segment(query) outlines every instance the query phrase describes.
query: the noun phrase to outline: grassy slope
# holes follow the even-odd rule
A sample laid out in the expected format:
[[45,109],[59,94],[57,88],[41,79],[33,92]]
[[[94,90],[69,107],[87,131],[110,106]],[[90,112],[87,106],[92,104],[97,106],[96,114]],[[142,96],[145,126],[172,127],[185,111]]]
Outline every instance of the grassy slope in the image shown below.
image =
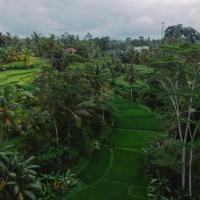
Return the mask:
[[7,71],[1,72],[0,73],[0,87],[2,87],[15,84],[23,84],[31,80],[40,72],[40,68],[49,62],[48,61],[48,60],[40,58],[33,58],[33,65],[30,69],[13,69],[16,68],[21,67],[23,68],[24,66],[25,65],[21,62],[15,62],[2,65],[0,65],[8,69]]
[[95,153],[92,159],[79,176],[88,185],[70,197],[66,197],[63,199],[76,200],[147,200],[146,194],[147,192],[146,183],[146,179],[143,148],[145,148],[147,141],[154,135],[160,133],[156,131],[161,131],[160,123],[150,111],[144,107],[130,102],[126,100],[114,98],[114,103],[119,110],[119,117],[118,122],[113,130],[109,140],[110,146],[109,144],[110,151],[106,148],[99,152]]
[[1,87],[14,84],[18,83],[20,84],[32,79],[33,78],[38,74],[40,70],[37,67],[36,69],[32,69],[16,70],[9,70],[4,72],[0,72],[0,87]]

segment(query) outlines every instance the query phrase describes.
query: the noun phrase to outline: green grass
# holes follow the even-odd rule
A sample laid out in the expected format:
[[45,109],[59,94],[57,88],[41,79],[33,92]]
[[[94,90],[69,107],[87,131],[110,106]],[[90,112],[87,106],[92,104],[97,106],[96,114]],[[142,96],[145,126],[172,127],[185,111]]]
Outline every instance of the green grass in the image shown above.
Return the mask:
[[[137,197],[141,197],[138,199],[142,199],[146,200],[147,196],[146,198],[147,194],[146,196],[147,192],[147,187],[132,186],[129,188],[129,192],[130,196]],[[135,199],[134,197],[133,199]]]
[[38,68],[43,66],[49,63],[50,62],[46,59],[45,59],[38,57],[34,57],[32,58],[32,62],[31,66],[26,66],[26,64],[24,62],[20,61],[13,62],[5,64],[2,64],[0,65],[8,70],[23,69],[34,68]]
[[73,171],[71,172],[77,174],[81,173],[81,172],[89,163],[91,158],[89,157],[91,156],[83,156],[83,157],[79,159],[75,166],[73,167],[71,171]]
[[122,117],[126,116],[127,117],[132,116],[130,117],[137,116],[137,117],[144,116],[154,116],[154,114],[150,111],[151,110],[145,107],[146,106],[139,105],[133,102],[130,102],[130,100],[125,99],[118,97],[114,97],[113,99],[113,103],[114,103],[116,108],[118,109],[118,114]]
[[108,174],[107,179],[117,181],[122,183],[126,183],[132,185],[142,186],[146,186],[144,161],[144,154],[138,151],[128,151],[117,149],[115,149],[114,152],[114,161],[109,173]]
[[25,64],[23,63],[25,62],[16,61],[18,62],[13,62],[5,64],[2,64],[1,66],[9,70],[10,69],[15,69],[26,68]]
[[120,110],[120,108],[122,112],[124,109],[140,109],[141,108],[138,104],[131,102],[122,102],[118,104],[116,104],[116,108]]
[[154,117],[124,117],[119,119],[116,125],[117,128],[126,129],[141,130],[158,131],[162,131],[162,128],[160,124],[159,120]]
[[129,100],[123,98],[118,96],[114,96],[112,99],[112,101],[117,107],[117,104],[125,103],[129,103]]
[[130,109],[126,109],[128,108],[118,111],[118,112],[121,118],[126,117],[146,117],[153,116],[155,115],[144,107],[138,107],[140,108]]
[[128,148],[141,149],[145,147],[148,141],[152,136],[151,135],[152,133],[141,131],[137,131],[121,129],[113,129],[113,131],[110,137],[110,143],[113,147]]
[[21,70],[10,70],[2,72],[0,72],[0,79],[4,79],[8,77],[11,77],[16,75],[30,73],[28,72],[38,71],[38,69],[23,69]]
[[84,190],[79,193],[71,198],[64,198],[67,200],[67,199],[74,200],[131,200],[131,197],[128,196],[128,185],[110,181],[108,180],[104,180],[99,183],[91,186]]
[[9,70],[4,72],[0,72],[0,87],[14,84],[18,83],[22,83],[30,80],[37,76],[37,75],[40,71],[40,69],[36,68],[32,69],[16,70]]
[[88,184],[94,183],[96,181],[102,177],[107,169],[108,168],[111,157],[111,154],[109,148],[107,148],[103,147],[101,150],[97,150],[93,155],[91,160],[87,166],[85,168],[79,175],[79,178]]
[[23,62],[14,62],[6,64],[0,65],[3,67],[7,69],[7,71],[0,72],[0,87],[2,87],[17,84],[23,84],[32,80],[37,76],[40,71],[41,67],[49,63],[50,62],[46,59],[34,57],[33,60],[33,64],[29,67],[25,66]]
[[33,66],[36,67],[41,67],[47,64],[49,64],[49,60],[47,59],[42,58],[38,57],[35,57],[33,62]]

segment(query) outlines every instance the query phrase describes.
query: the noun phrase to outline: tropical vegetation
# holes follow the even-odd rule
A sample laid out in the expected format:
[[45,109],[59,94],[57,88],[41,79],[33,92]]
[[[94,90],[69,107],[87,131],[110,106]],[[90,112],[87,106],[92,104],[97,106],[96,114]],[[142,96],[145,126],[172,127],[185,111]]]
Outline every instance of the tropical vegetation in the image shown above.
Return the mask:
[[60,36],[53,35],[45,36],[35,32],[30,36],[23,38],[7,33],[0,33],[0,200],[32,200],[36,199],[43,200],[63,199],[70,200],[122,200],[140,199],[165,200],[199,200],[200,144],[200,44],[199,33],[192,28],[176,25],[167,28],[162,39],[153,39],[141,37],[137,39],[128,38],[124,41],[116,40],[107,37],[95,38],[89,33],[83,38],[65,33]]

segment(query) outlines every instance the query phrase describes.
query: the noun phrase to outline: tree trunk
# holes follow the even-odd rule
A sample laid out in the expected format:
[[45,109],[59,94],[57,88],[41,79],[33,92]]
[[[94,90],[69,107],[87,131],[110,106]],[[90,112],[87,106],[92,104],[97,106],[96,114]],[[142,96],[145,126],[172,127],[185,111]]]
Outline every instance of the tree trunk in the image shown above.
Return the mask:
[[102,130],[102,137],[103,139],[104,130],[104,126],[105,116],[105,112],[103,108],[102,115],[102,119],[103,123]]
[[133,99],[133,85],[131,83],[131,102]]
[[0,144],[4,143],[3,142],[4,135],[3,124],[2,127],[0,123],[0,125]]
[[71,125],[71,121],[68,121],[68,134],[67,132],[68,136],[68,144],[70,147],[71,141],[71,129],[70,131]]
[[52,48],[51,53],[51,58],[53,61],[53,56],[54,50]]
[[186,149],[185,144],[182,148],[182,191],[186,190],[185,189],[185,184],[186,170]]
[[57,147],[59,144],[59,137],[57,125],[55,120],[54,124],[56,136],[56,141]]
[[9,136],[9,129],[7,124],[6,127],[6,136],[8,142]]
[[103,123],[105,120],[105,112],[103,108],[102,117]]
[[192,168],[193,154],[193,150],[191,146],[190,150],[189,165],[189,196],[192,197]]

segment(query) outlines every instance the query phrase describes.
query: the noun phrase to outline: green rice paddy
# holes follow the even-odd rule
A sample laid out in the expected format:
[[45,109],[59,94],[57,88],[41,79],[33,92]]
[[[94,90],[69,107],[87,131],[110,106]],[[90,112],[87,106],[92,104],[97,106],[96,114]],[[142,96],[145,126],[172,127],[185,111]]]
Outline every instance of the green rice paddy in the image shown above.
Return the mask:
[[31,80],[36,77],[40,70],[39,68],[33,68],[35,69],[30,69],[14,70],[10,70],[2,72],[0,72],[0,87],[2,87],[15,84],[22,84],[26,83],[26,82]]
[[145,161],[145,154],[143,150],[146,146],[148,141],[154,136],[162,133],[162,128],[159,121],[150,110],[144,107],[120,98],[115,98],[113,101],[118,110],[119,116],[116,125],[113,129],[109,139],[109,145],[94,153],[90,161],[80,173],[78,176],[84,183],[84,187],[63,199],[67,200],[147,200],[147,181]]

